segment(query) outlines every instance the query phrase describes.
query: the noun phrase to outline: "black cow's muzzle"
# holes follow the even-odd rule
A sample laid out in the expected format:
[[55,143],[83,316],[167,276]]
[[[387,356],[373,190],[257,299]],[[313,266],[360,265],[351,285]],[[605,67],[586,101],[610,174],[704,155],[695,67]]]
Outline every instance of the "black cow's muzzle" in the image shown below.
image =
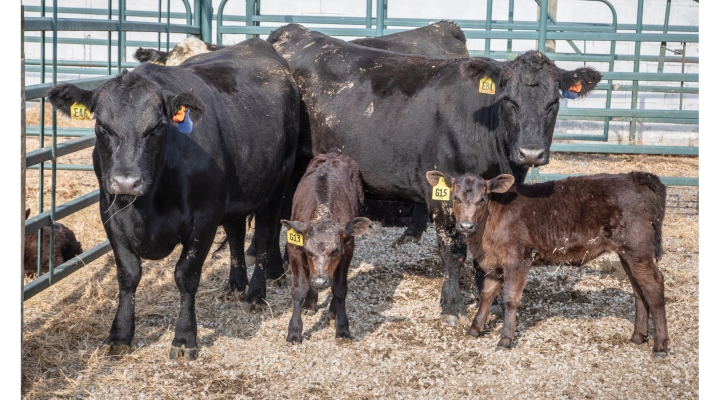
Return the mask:
[[126,175],[124,176],[110,176],[110,182],[111,194],[122,195],[139,196],[143,194],[143,190],[144,180],[139,176],[132,176]]
[[517,148],[516,156],[519,164],[524,165],[535,166],[544,165],[548,163],[549,159],[549,150],[545,148],[521,147]]

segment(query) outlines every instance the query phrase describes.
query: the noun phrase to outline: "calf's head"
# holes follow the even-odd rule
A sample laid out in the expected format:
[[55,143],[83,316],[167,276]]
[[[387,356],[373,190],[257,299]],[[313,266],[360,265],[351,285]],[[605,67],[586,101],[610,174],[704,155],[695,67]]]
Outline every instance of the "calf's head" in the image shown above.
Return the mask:
[[344,224],[325,219],[315,222],[307,223],[296,221],[280,220],[285,227],[303,235],[303,244],[302,249],[307,259],[309,270],[309,281],[316,289],[322,289],[331,286],[335,271],[343,255],[347,250],[348,242],[350,238],[362,235],[368,228],[371,221],[364,217],[357,217]]
[[456,230],[466,235],[477,232],[480,223],[488,210],[489,192],[504,193],[514,184],[514,176],[507,174],[502,174],[488,181],[475,174],[467,173],[457,178],[452,178],[439,171],[427,171],[426,178],[432,187],[436,186],[441,178],[450,183],[452,208],[456,223]]
[[153,182],[157,177],[165,156],[166,145],[172,135],[183,135],[178,132],[178,123],[173,120],[183,106],[186,113],[191,114],[192,121],[198,121],[202,113],[202,105],[199,99],[190,92],[175,95],[163,91],[160,85],[136,73],[124,71],[120,75],[104,83],[93,90],[85,90],[71,84],[61,84],[49,90],[47,96],[50,103],[63,113],[70,116],[79,105],[87,109],[95,120],[95,133],[97,138],[95,148],[102,173],[100,184],[107,193],[122,196],[140,196],[148,192]]
[[[551,143],[562,92],[573,98],[583,97],[593,90],[602,78],[602,74],[591,68],[583,68],[567,71],[558,67],[542,53],[535,51],[529,51],[508,62],[499,62],[483,58],[471,58],[462,65],[462,74],[478,83],[481,96],[493,96],[496,101],[500,130],[504,137],[504,145],[511,161],[516,164],[528,166],[544,165],[548,163]],[[491,121],[486,116],[485,121]]]

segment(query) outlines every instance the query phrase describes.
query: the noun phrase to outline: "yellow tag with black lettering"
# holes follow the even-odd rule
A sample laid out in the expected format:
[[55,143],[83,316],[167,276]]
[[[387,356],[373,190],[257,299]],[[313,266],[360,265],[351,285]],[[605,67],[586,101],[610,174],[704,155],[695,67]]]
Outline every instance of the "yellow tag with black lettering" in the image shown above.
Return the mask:
[[435,200],[450,201],[450,187],[446,183],[443,177],[440,177],[436,186],[433,187],[432,192],[432,199]]
[[486,77],[482,79],[481,79],[479,83],[479,92],[482,93],[494,95],[495,93],[495,84],[490,77]]
[[70,115],[72,120],[92,120],[92,114],[86,106],[82,104],[75,102],[70,108]]
[[304,239],[302,234],[297,232],[293,229],[289,229],[287,232],[287,242],[298,246],[303,246],[304,244]]
[[161,62],[157,61],[150,61],[150,63],[162,66],[165,66],[165,64]]

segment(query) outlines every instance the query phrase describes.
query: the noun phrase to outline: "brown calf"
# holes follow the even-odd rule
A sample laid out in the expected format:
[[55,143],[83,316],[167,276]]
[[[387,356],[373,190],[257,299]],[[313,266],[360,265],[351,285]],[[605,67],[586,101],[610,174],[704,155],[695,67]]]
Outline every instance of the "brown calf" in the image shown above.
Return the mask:
[[[55,241],[53,259],[53,266],[57,267],[70,259],[83,252],[82,247],[71,230],[62,224],[55,222]],[[27,277],[37,273],[38,245],[38,233],[35,231],[25,236],[24,241],[24,272]],[[41,269],[42,273],[48,272],[49,268],[49,246],[50,226],[42,228],[42,255],[43,259]],[[29,218],[30,209],[27,208],[25,218]]]
[[481,271],[477,271],[481,281],[481,304],[467,335],[478,337],[485,324],[492,301],[502,285],[505,314],[502,335],[497,348],[509,348],[514,336],[517,308],[531,266],[566,264],[579,267],[606,252],[617,253],[634,290],[636,306],[635,326],[631,341],[639,345],[648,339],[648,311],[654,322],[655,330],[653,350],[656,356],[666,356],[668,339],[664,295],[664,278],[656,264],[662,254],[662,227],[667,191],[657,176],[642,172],[615,175],[601,174],[530,185],[516,184],[511,175],[501,175],[488,181],[469,172],[455,179],[436,171],[429,171],[425,176],[434,188],[441,176],[451,185],[453,212],[457,222],[456,229],[464,234],[468,247]]
[[302,343],[302,308],[317,311],[318,289],[331,287],[332,295],[328,316],[336,321],[336,338],[351,338],[345,307],[345,300],[347,292],[347,276],[354,249],[354,237],[362,235],[370,225],[370,219],[358,216],[364,199],[359,167],[352,159],[341,154],[339,150],[335,149],[312,159],[295,192],[292,208],[292,221],[282,220],[282,224],[289,230],[287,251],[292,272],[293,312],[286,341]]

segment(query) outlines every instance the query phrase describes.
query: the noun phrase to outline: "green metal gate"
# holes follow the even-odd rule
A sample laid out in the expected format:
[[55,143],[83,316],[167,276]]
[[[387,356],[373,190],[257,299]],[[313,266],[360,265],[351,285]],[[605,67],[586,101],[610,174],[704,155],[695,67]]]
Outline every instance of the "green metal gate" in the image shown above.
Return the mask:
[[[365,0],[366,16],[360,17],[262,15],[261,0],[245,0],[245,15],[226,15],[224,11],[229,0],[221,0],[214,16],[211,0],[195,0],[192,8],[188,0],[177,0],[172,3],[182,3],[185,12],[171,12],[170,0],[158,0],[157,11],[127,10],[126,0],[108,1],[106,9],[58,7],[57,0],[49,7],[44,0],[38,0],[40,5],[24,5],[24,43],[40,43],[41,53],[39,59],[25,59],[25,73],[40,73],[41,83],[24,87],[26,100],[39,102],[40,108],[40,125],[27,127],[26,135],[39,137],[41,148],[26,154],[26,166],[39,174],[38,214],[25,221],[26,235],[50,225],[50,239],[55,240],[52,223],[96,203],[100,197],[98,189],[60,205],[56,204],[56,170],[93,170],[91,165],[57,164],[58,157],[94,146],[95,136],[92,129],[57,128],[55,111],[51,116],[50,132],[46,132],[43,95],[58,83],[57,74],[81,74],[89,77],[66,81],[90,90],[126,68],[136,67],[136,62],[127,61],[127,47],[142,47],[168,50],[177,43],[170,40],[170,34],[190,34],[200,36],[204,41],[222,43],[224,35],[239,34],[249,37],[268,34],[278,26],[290,23],[322,25],[311,29],[335,36],[369,37],[385,35],[426,25],[431,21],[419,18],[390,18],[387,14],[389,0]],[[494,20],[487,17],[493,13],[493,0],[487,0],[485,19],[455,20],[463,29],[468,39],[484,39],[484,51],[470,51],[471,56],[484,56],[499,59],[513,59],[519,52],[513,50],[513,40],[536,40],[540,51],[546,52],[546,40],[568,41],[573,53],[547,52],[547,56],[555,61],[601,62],[608,64],[608,70],[601,70],[605,78],[595,90],[606,91],[605,108],[561,108],[558,120],[602,121],[604,134],[556,134],[551,149],[556,152],[698,155],[698,146],[658,146],[608,143],[610,121],[629,121],[631,142],[635,138],[637,122],[698,125],[699,111],[682,109],[682,94],[698,94],[699,73],[685,73],[685,65],[699,63],[699,57],[686,57],[686,43],[699,43],[698,26],[669,25],[671,0],[667,0],[663,25],[643,24],[644,0],[637,0],[637,22],[633,24],[618,24],[616,10],[608,0],[585,0],[605,5],[613,18],[605,23],[559,22],[548,15],[548,0],[535,0],[540,14],[546,16],[535,21],[514,21],[515,0],[510,0],[507,20]],[[38,254],[38,278],[24,287],[24,299],[28,299],[110,250],[110,243],[106,240],[60,266],[52,265],[52,245],[49,272],[41,275],[40,264],[43,254]],[[107,61],[59,60],[57,54],[59,46],[75,44],[105,47],[107,52]],[[680,107],[676,110],[638,110],[638,93],[680,93]],[[631,92],[631,109],[613,108],[612,92]],[[609,42],[609,52],[598,54],[581,50],[589,40]],[[107,39],[63,37],[61,33],[76,31],[107,32]],[[661,177],[664,183],[670,185],[698,185],[698,177]],[[157,40],[126,40],[126,32],[157,33]],[[616,42],[635,42],[634,54],[616,54]],[[661,43],[658,55],[640,54],[643,42]],[[565,175],[539,174],[538,169],[533,169],[527,178],[533,180],[559,179]],[[615,72],[615,61],[633,62],[633,72]],[[51,175],[51,199],[43,199],[43,177]],[[640,72],[640,62],[657,62],[657,72]],[[491,51],[492,40],[506,41],[506,51]],[[681,65],[681,73],[665,73],[664,68],[669,64]],[[57,137],[76,137],[58,145]],[[52,54],[47,56],[45,49],[47,43],[52,43]],[[561,143],[569,140],[595,143]],[[216,21],[215,37],[212,33],[212,21]],[[84,18],[64,17],[83,14]]]

